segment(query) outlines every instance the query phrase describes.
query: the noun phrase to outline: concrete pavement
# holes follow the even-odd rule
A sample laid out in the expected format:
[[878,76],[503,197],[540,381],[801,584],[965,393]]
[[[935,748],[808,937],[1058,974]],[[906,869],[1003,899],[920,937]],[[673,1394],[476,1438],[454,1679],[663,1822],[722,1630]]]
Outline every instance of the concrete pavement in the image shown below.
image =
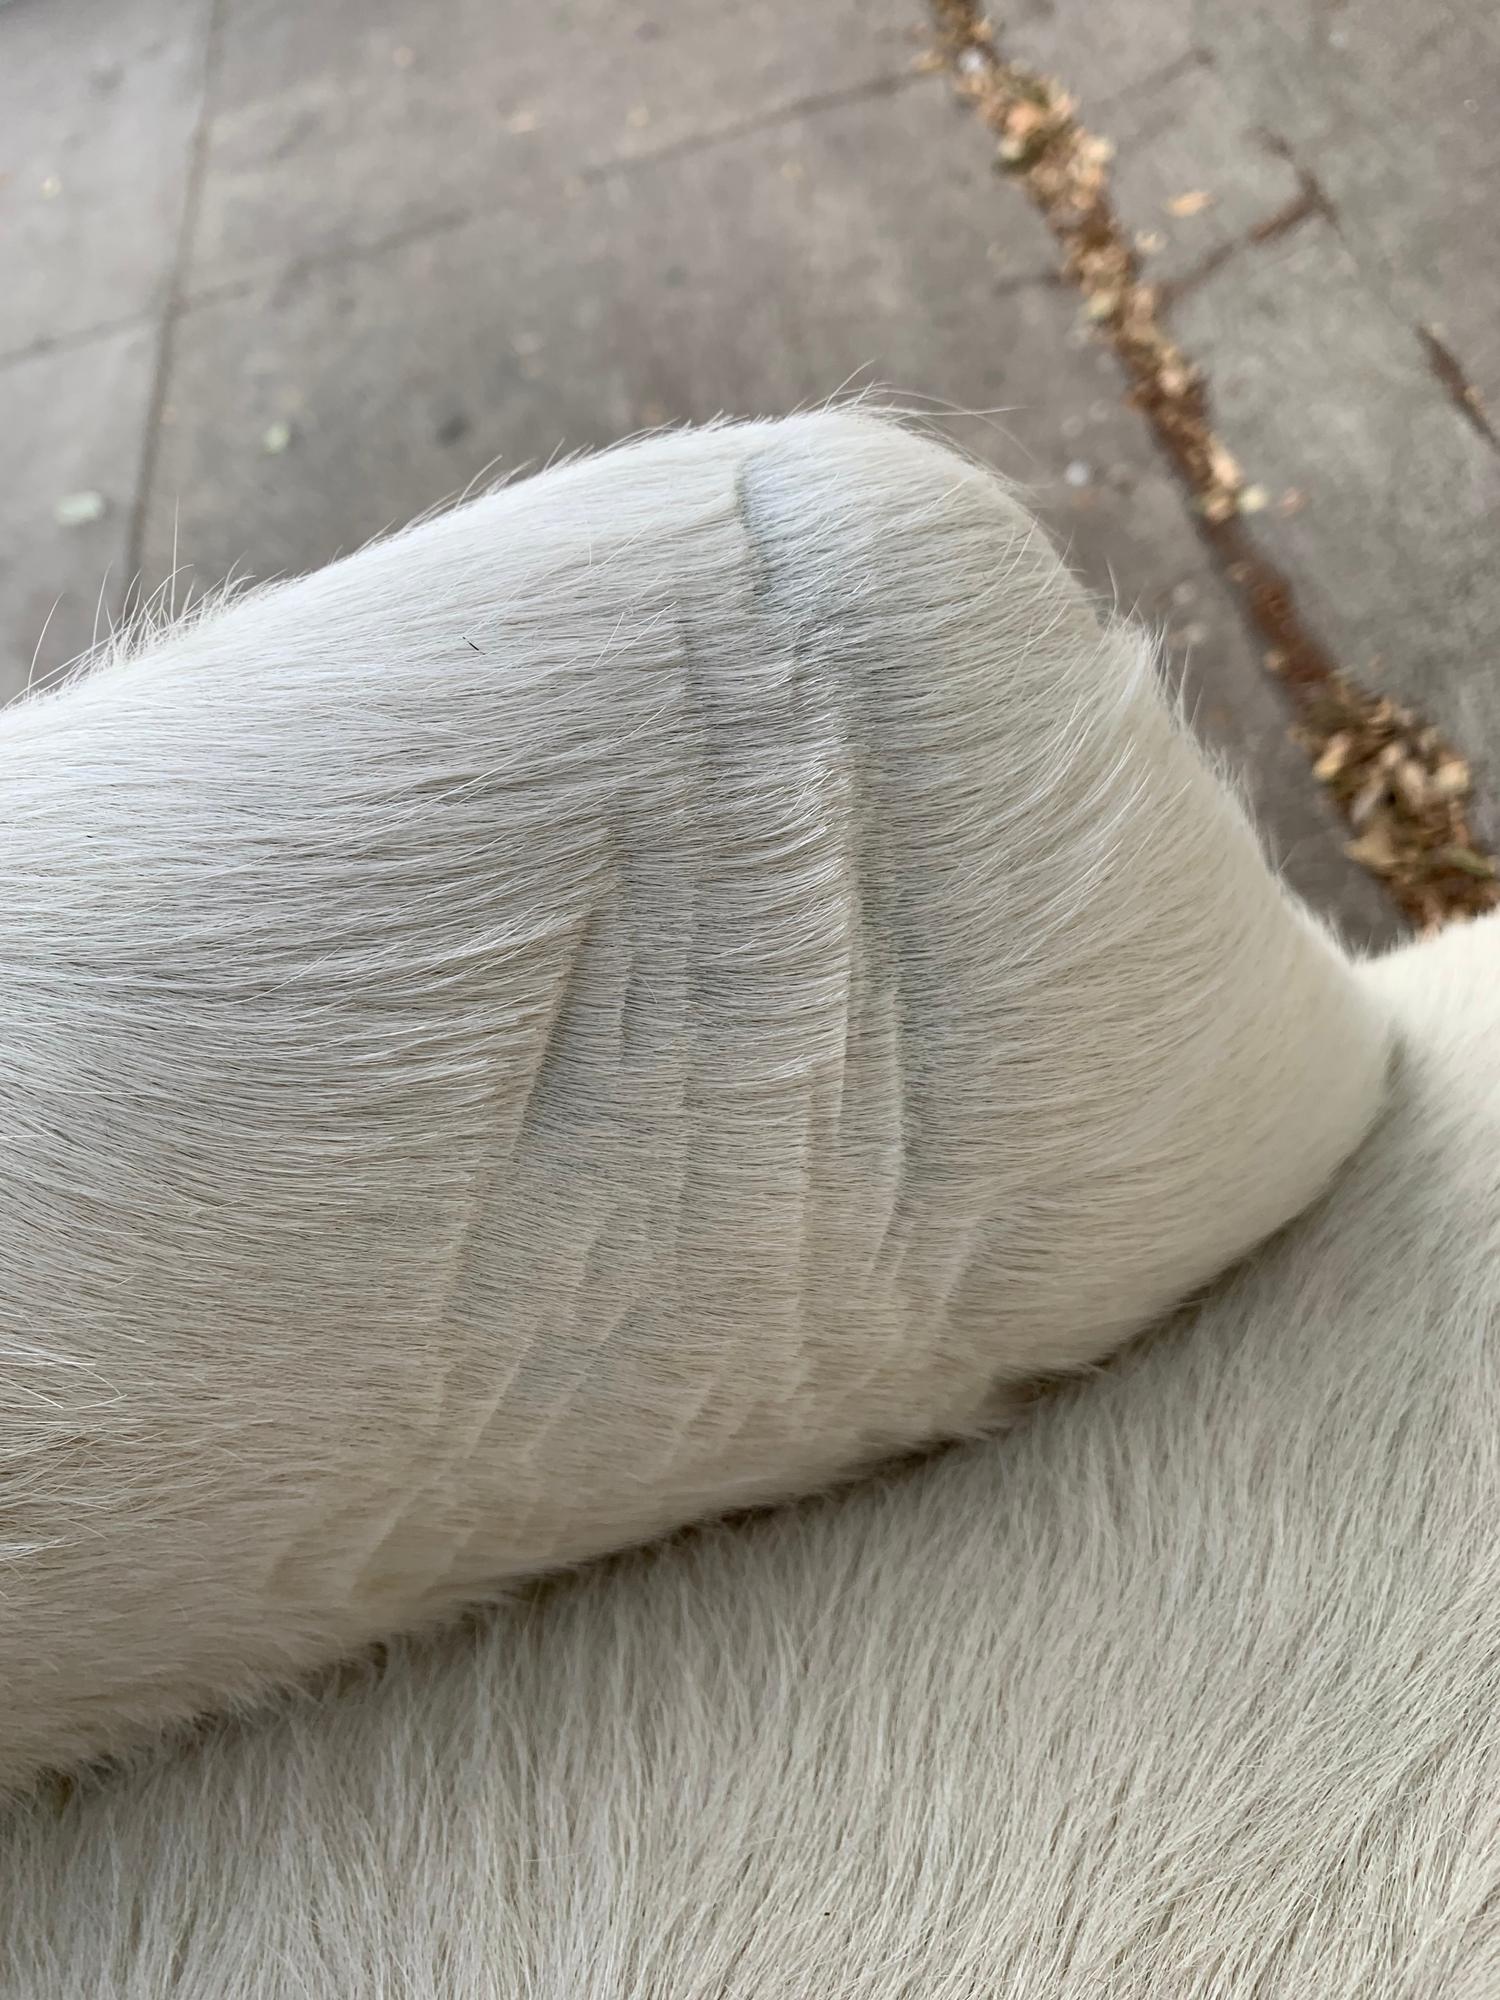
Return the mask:
[[[139,571],[146,589],[183,564],[179,588],[309,568],[484,475],[666,421],[786,410],[854,381],[988,415],[951,418],[953,432],[1025,484],[1089,581],[1159,624],[1199,725],[1239,775],[1289,876],[1360,943],[1389,938],[1395,917],[1286,733],[1287,710],[1187,501],[1064,283],[1047,229],[992,164],[993,141],[920,58],[928,24],[918,0],[765,0],[728,9],[711,0],[575,0],[543,10],[478,0],[17,0],[0,10],[0,438],[0,675],[11,689],[74,654]],[[1253,526],[1339,660],[1442,725],[1489,780],[1500,746],[1499,454],[1489,413],[1500,406],[1497,126],[1500,30],[1488,9],[1385,0],[1322,5],[1019,0],[1001,29],[1008,54],[1062,77],[1091,129],[1114,140],[1114,197],[1165,297],[1173,332],[1206,369],[1222,434],[1271,501]]]

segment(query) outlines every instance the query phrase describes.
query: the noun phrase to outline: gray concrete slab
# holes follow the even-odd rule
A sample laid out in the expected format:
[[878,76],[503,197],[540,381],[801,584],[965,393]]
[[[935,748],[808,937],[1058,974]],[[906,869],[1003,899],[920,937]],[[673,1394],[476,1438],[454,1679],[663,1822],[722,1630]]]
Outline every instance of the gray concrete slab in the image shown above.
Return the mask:
[[1479,0],[1381,0],[1381,4],[1307,6],[1304,0],[1266,0],[1252,8],[1234,0],[1198,0],[1196,32],[1243,116],[1279,136],[1325,192],[1363,284],[1409,325],[1434,327],[1466,380],[1480,390],[1500,430],[1500,315],[1496,309],[1496,210],[1500,192],[1500,124],[1494,113],[1500,89],[1500,10]]
[[237,0],[227,13],[217,70],[203,210],[188,283],[196,291],[293,263],[338,255],[452,218],[515,204],[524,190],[625,158],[645,157],[776,114],[793,105],[856,93],[908,75],[923,20],[909,0],[826,0],[725,6],[714,0],[571,0],[531,12],[478,0],[325,0]]
[[[1178,303],[1173,325],[1211,378],[1219,429],[1252,476],[1277,496],[1293,490],[1305,502],[1291,515],[1272,504],[1254,523],[1255,536],[1293,583],[1310,625],[1364,684],[1418,706],[1476,761],[1487,797],[1494,797],[1500,736],[1500,454],[1471,429],[1433,378],[1417,335],[1371,297],[1333,225],[1316,219],[1283,240],[1228,265]],[[1491,841],[1500,832],[1491,807],[1482,830]]]
[[1214,67],[1194,59],[1147,83],[1105,109],[1096,127],[1116,145],[1111,184],[1119,212],[1129,222],[1146,277],[1170,287],[1191,280],[1248,240],[1282,231],[1305,209],[1305,197],[1293,167],[1246,118]]
[[208,0],[18,0],[0,13],[0,239],[4,242],[0,306],[0,358],[138,318],[161,308],[170,280],[202,91]]
[[99,621],[120,610],[126,586],[131,511],[136,493],[140,451],[156,358],[156,332],[148,325],[137,325],[84,344],[37,354],[0,368],[0,422],[6,475],[0,489],[0,702],[19,692],[33,672],[43,678],[91,644]]

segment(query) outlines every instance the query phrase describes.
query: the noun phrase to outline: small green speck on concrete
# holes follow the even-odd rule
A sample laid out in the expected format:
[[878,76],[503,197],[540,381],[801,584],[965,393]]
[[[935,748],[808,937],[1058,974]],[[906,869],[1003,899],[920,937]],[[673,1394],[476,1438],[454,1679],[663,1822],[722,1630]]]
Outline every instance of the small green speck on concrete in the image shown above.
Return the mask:
[[58,524],[65,527],[78,527],[98,521],[106,511],[106,500],[98,491],[87,490],[64,496],[54,506],[54,517]]

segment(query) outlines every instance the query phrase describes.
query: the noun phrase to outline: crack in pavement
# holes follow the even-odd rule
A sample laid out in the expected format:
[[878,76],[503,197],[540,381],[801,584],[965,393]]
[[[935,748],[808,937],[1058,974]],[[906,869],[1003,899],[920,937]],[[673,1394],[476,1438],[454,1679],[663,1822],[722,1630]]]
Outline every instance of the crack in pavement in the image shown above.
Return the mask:
[[1500,449],[1500,440],[1488,417],[1480,390],[1469,383],[1458,359],[1432,326],[1418,323],[1414,330],[1424,349],[1431,371],[1469,425],[1493,448]]
[[[1212,424],[1204,372],[1169,338],[1161,322],[1162,292],[1142,278],[1139,256],[1115,213],[1108,185],[1113,146],[1083,128],[1063,87],[1005,60],[976,0],[929,0],[936,29],[935,60],[997,140],[998,163],[1022,185],[1061,246],[1063,275],[1078,289],[1098,334],[1110,342],[1130,384],[1129,400],[1145,419],[1194,503],[1194,516],[1246,618],[1267,648],[1263,662],[1286,689],[1313,772],[1349,825],[1348,855],[1378,878],[1402,914],[1424,930],[1500,907],[1500,877],[1469,824],[1474,781],[1467,761],[1425,719],[1354,682],[1300,617],[1291,586],[1250,534],[1243,517],[1253,490]],[[1338,222],[1319,184],[1292,163],[1299,179],[1299,197],[1259,225],[1264,242],[1321,213]],[[1438,341],[1441,382],[1480,418],[1457,364]]]
[[1276,210],[1249,226],[1241,236],[1216,247],[1179,278],[1164,280],[1158,287],[1158,307],[1166,308],[1196,290],[1244,252],[1284,238],[1306,222],[1316,218],[1335,220],[1323,192],[1308,175],[1298,193]]
[[31,361],[74,350],[114,336],[139,330],[159,323],[159,307],[149,305],[123,316],[90,324],[64,333],[44,335],[0,354],[0,374]]
[[910,68],[751,112],[712,131],[685,134],[662,145],[580,166],[577,177],[587,185],[690,155],[806,117],[888,96],[923,82],[923,72]]
[[1158,306],[1165,308],[1195,290],[1242,253],[1285,238],[1309,220],[1324,219],[1343,238],[1342,221],[1319,180],[1296,159],[1289,145],[1276,134],[1263,131],[1259,136],[1264,148],[1286,164],[1297,180],[1298,192],[1277,209],[1250,225],[1242,235],[1214,249],[1179,278],[1163,281],[1158,288]]
[[1211,60],[1207,50],[1194,46],[1153,69],[1137,76],[1124,86],[1103,94],[1094,100],[1094,110],[1113,112],[1151,94],[1187,74],[1210,66]]

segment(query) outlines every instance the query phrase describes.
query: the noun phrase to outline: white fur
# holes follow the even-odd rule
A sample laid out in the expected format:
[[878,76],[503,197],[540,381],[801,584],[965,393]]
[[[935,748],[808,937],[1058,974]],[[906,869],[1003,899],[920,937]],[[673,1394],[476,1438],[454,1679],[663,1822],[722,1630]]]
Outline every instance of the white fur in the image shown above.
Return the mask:
[[[891,1451],[981,1427],[1029,1375],[1091,1362],[1245,1251],[1314,1196],[1370,1120],[1385,1059],[1385,1022],[1335,950],[1264,872],[1252,836],[1164,705],[1140,640],[1104,632],[1022,510],[989,475],[885,422],[829,415],[655,440],[547,475],[181,630],[0,722],[0,1782],[100,1749],[453,1611],[508,1578],[615,1549],[732,1505],[807,1491]],[[569,1648],[551,1647],[536,1672],[568,1687]]]
[[1392,1103],[1329,1197],[1177,1323],[1035,1411],[1013,1433],[783,1514],[705,1530],[552,1586],[435,1645],[401,1645],[385,1664],[92,1790],[37,1801],[0,1836],[0,1992],[9,2000],[580,2000],[1393,2000],[1492,2000],[1500,1965],[1500,918],[1402,953],[1364,975],[1400,1025]]

